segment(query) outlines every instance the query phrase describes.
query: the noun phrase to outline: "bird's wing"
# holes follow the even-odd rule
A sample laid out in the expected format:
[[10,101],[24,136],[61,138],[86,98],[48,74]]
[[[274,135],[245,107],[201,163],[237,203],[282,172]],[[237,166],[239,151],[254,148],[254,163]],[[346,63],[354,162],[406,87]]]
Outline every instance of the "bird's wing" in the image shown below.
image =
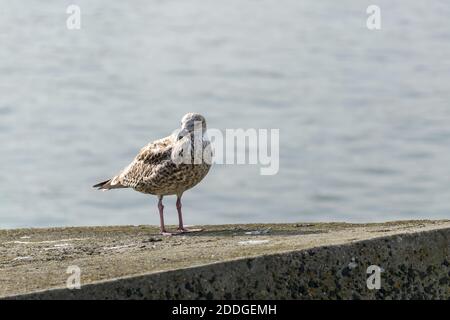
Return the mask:
[[129,165],[110,181],[112,186],[119,185],[123,187],[131,187],[133,188],[150,176],[154,175],[157,170],[166,162],[171,159],[171,154],[173,146],[174,140],[173,136],[168,136],[168,137],[155,141],[143,147],[130,165]]
[[150,164],[153,163],[158,163],[159,161],[167,159],[167,154],[170,158],[170,153],[172,149],[173,145],[175,141],[173,136],[169,136],[164,138],[150,143],[141,149],[135,159],[139,161],[143,161]]

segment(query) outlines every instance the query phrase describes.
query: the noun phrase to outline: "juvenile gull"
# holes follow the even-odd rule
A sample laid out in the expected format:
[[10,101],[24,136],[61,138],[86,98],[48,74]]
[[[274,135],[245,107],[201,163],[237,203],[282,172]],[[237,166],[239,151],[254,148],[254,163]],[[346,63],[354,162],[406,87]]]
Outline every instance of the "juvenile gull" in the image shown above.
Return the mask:
[[179,225],[176,233],[203,231],[199,229],[188,229],[184,227],[181,208],[181,198],[184,192],[199,183],[207,174],[211,165],[211,145],[205,134],[206,130],[206,122],[204,117],[197,113],[188,113],[181,119],[181,128],[174,134],[150,143],[141,149],[137,156],[128,166],[115,176],[93,186],[101,190],[107,190],[121,188],[131,188],[142,193],[156,195],[158,199],[158,206],[160,218],[160,230],[162,235],[170,235],[174,234],[166,230],[164,223],[163,207],[162,200],[164,195],[177,195],[176,207],[178,212]]

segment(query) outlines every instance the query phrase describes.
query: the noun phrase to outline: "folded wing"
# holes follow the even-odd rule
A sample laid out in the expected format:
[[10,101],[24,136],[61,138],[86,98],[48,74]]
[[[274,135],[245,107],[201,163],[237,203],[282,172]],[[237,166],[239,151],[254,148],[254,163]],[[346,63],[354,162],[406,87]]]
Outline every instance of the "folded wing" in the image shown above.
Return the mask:
[[135,188],[145,180],[147,181],[153,176],[157,176],[158,171],[162,169],[168,161],[171,161],[171,155],[174,139],[172,136],[168,136],[168,137],[155,141],[143,147],[133,161],[117,175],[110,179],[95,185],[93,187],[100,189],[106,190],[120,188]]

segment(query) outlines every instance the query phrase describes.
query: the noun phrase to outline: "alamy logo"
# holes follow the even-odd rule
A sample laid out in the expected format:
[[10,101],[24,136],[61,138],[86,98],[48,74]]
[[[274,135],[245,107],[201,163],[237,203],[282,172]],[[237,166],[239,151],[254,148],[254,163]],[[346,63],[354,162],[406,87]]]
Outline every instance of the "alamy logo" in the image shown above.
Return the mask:
[[66,273],[71,275],[67,279],[66,283],[66,287],[71,290],[76,289],[81,289],[81,270],[78,266],[74,265],[67,267]]
[[367,268],[366,273],[371,275],[367,278],[367,288],[370,290],[377,289],[377,290],[381,288],[381,274],[382,270],[379,266],[375,265],[372,265]]
[[67,29],[72,30],[79,30],[81,27],[81,10],[79,6],[75,5],[71,5],[67,7],[66,12],[66,13],[70,15],[67,19],[66,22]]
[[[260,165],[260,175],[274,175],[278,173],[279,169],[279,129],[226,129],[224,132],[218,129],[209,129],[204,133],[201,123],[195,123],[193,132],[174,131],[174,135],[178,141],[177,145],[173,150],[171,156],[173,162],[177,164],[200,164],[204,163],[211,164],[234,164],[241,165],[245,164],[256,165]],[[211,140],[211,144],[205,143],[207,141],[206,136]]]
[[381,28],[381,10],[379,6],[375,5],[371,5],[367,7],[366,12],[369,15],[366,22],[366,25],[369,30],[380,30]]

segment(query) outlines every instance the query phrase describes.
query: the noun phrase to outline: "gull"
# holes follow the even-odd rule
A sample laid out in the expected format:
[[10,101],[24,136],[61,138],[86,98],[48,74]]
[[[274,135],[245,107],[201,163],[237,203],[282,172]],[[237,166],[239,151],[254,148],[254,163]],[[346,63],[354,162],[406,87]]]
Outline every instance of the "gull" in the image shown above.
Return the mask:
[[[92,186],[101,190],[106,190],[122,188],[131,188],[139,192],[146,194],[156,195],[158,199],[158,207],[160,219],[160,231],[162,235],[172,235],[181,233],[202,231],[202,229],[187,229],[183,223],[181,198],[184,192],[198,184],[207,174],[211,166],[212,155],[210,142],[206,135],[206,119],[198,113],[187,113],[181,120],[181,128],[171,135],[150,143],[143,147],[131,163],[125,168],[112,178]],[[163,196],[177,195],[176,205],[179,223],[177,231],[173,233],[167,231],[164,222],[164,213]]]

